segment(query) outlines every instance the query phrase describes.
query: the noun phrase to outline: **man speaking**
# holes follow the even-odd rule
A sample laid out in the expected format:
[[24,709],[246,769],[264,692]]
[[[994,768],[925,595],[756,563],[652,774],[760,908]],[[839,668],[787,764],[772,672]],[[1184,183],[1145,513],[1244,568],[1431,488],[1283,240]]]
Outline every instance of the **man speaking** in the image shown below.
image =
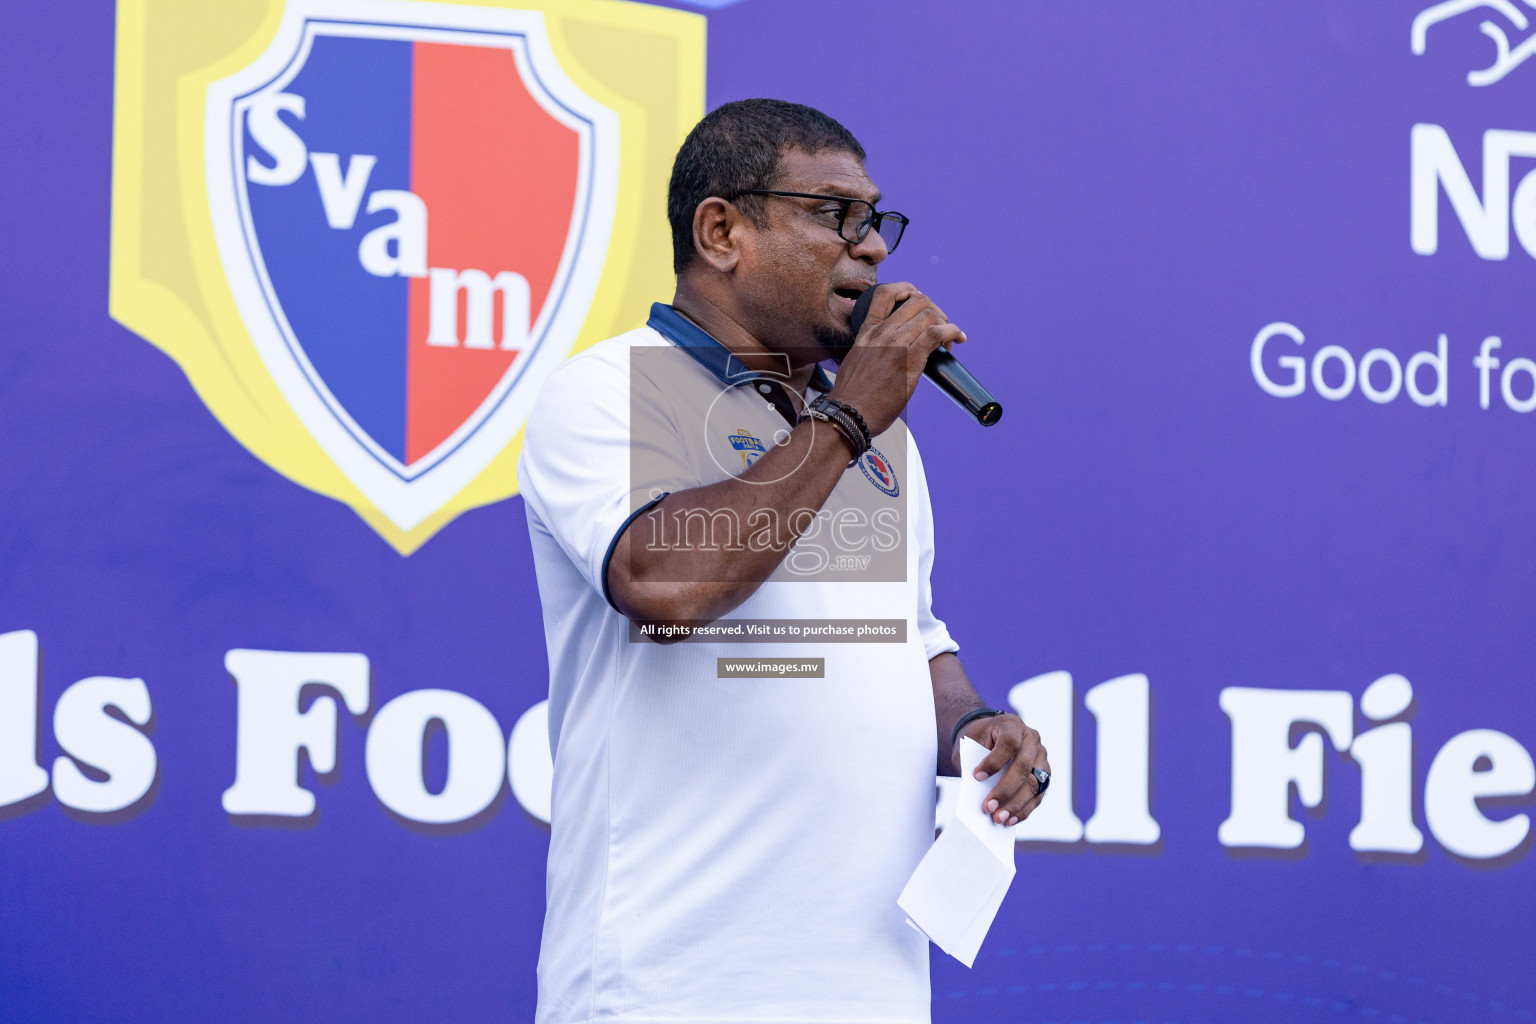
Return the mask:
[[[983,808],[1003,824],[1027,817],[1050,770],[1039,736],[1015,716],[985,707],[964,674],[946,625],[931,612],[932,522],[922,462],[900,418],[930,353],[965,336],[912,284],[881,285],[855,339],[850,314],[907,225],[901,214],[883,211],[860,145],[842,125],[808,106],[754,99],[719,107],[693,129],[676,157],[667,199],[678,285],[671,306],[657,303],[646,326],[583,351],[550,376],[529,419],[520,470],[548,643],[554,780],[546,914],[539,968],[539,1024],[603,1021],[905,1022],[929,1020],[927,939],[906,924],[896,898],[933,839],[934,773],[956,774],[958,735],[991,748],[977,772],[998,777]],[[835,380],[820,367],[838,361]]]

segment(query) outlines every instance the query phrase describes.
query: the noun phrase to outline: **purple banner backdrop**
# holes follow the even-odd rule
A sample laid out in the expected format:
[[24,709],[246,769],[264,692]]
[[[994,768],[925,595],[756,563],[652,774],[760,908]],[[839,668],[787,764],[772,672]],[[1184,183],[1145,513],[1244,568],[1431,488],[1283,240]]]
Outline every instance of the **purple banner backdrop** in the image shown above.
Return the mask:
[[[1536,66],[1519,67],[1530,12],[1503,3],[1429,24],[1422,55],[1410,37],[1424,3],[745,3],[709,12],[708,105],[761,94],[811,103],[844,120],[870,151],[869,169],[892,205],[914,221],[883,271],[932,293],[972,337],[965,358],[1009,410],[983,433],[925,388],[912,416],[928,458],[939,538],[935,601],[984,697],[1005,700],[1017,682],[1059,669],[1074,678],[1075,817],[1096,813],[1097,727],[1082,698],[1091,686],[1143,672],[1151,693],[1151,843],[1037,842],[1019,846],[1019,876],[972,970],[935,954],[934,1018],[940,1021],[1529,1021],[1536,1010],[1530,808]],[[410,689],[469,694],[494,713],[504,732],[545,695],[545,655],[522,508],[518,498],[465,514],[403,558],[342,504],[300,488],[253,458],[211,416],[174,363],[106,314],[114,13],[107,2],[14,6],[0,20],[0,631],[35,630],[42,649],[37,764],[62,753],[50,723],[60,695],[96,675],[143,678],[153,699],[157,779],[139,806],[105,822],[44,796],[0,810],[0,1019],[8,1021],[530,1019],[541,914],[546,835],[504,795],[472,828],[431,833],[390,814],[369,790],[365,723],[341,712],[337,772],[318,781],[307,764],[300,783],[317,794],[307,828],[238,827],[220,806],[236,767],[236,690],[222,666],[229,649],[361,652],[369,656],[374,708]],[[1411,775],[1379,765],[1384,808],[1409,788],[1421,849],[1393,854],[1350,846],[1362,818],[1361,694],[1398,672],[1413,684]],[[1256,793],[1289,795],[1305,841],[1226,834],[1235,773]],[[1325,691],[1346,711],[1256,718],[1223,690]],[[1333,729],[1290,755],[1260,735]],[[428,742],[426,773],[440,787],[445,744]]]

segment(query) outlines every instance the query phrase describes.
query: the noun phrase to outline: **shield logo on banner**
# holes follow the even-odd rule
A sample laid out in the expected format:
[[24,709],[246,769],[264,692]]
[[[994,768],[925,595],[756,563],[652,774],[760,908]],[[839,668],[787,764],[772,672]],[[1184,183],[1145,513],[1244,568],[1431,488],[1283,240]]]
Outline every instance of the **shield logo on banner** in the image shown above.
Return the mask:
[[[576,58],[571,29],[554,12],[401,0],[288,0],[269,30],[207,73],[197,151],[201,182],[181,181],[183,205],[204,216],[210,238],[191,238],[199,278],[231,316],[219,323],[246,352],[233,384],[276,394],[309,443],[271,457],[220,409],[220,388],[198,390],[247,446],[299,481],[346,501],[406,554],[462,510],[514,492],[511,473],[523,425],[542,381],[571,351],[632,325],[614,317],[637,277],[659,277],[654,266],[639,274],[639,224],[661,212],[637,207],[641,181],[666,165],[686,129],[676,101],[693,90],[672,69],[635,76],[629,97]],[[561,4],[558,11],[608,18],[611,35],[701,30],[698,17],[632,5]],[[644,103],[662,91],[676,135],[659,148],[644,126]],[[173,353],[199,382],[161,323],[146,331],[125,312],[115,251],[113,313]],[[644,257],[667,270],[667,251],[653,241]],[[125,119],[119,72],[119,141]]]

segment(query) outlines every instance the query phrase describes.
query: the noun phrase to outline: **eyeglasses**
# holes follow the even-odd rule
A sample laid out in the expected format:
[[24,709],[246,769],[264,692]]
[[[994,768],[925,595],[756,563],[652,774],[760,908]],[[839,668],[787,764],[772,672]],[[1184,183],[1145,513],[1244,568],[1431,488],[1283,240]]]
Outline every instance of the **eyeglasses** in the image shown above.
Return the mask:
[[836,210],[826,209],[822,212],[836,215],[835,229],[840,237],[850,244],[857,244],[865,239],[872,227],[879,233],[889,252],[895,252],[909,220],[905,215],[892,211],[879,211],[869,202],[844,196],[814,194],[774,190],[743,190],[730,198],[742,195],[754,195],[823,200],[838,205]]

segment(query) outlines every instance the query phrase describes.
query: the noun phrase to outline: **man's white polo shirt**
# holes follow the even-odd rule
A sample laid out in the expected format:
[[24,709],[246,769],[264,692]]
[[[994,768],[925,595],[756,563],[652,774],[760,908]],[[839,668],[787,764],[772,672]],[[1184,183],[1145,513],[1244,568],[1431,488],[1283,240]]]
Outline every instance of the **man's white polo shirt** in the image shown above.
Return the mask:
[[[599,1021],[914,1022],[929,1020],[927,939],[907,925],[895,899],[933,839],[936,726],[928,660],[957,646],[931,611],[932,524],[922,462],[901,421],[874,441],[877,455],[845,473],[814,532],[801,539],[787,564],[728,617],[732,620],[900,620],[905,642],[656,643],[636,638],[606,596],[606,567],[618,534],[658,496],[737,476],[790,426],[760,390],[768,381],[740,366],[722,346],[667,306],[656,305],[648,326],[601,343],[565,362],[547,381],[528,422],[519,474],[536,564],[550,664],[550,737],[555,767],[545,924],[539,966],[538,1024]],[[719,678],[719,658],[824,658],[825,678]]]

